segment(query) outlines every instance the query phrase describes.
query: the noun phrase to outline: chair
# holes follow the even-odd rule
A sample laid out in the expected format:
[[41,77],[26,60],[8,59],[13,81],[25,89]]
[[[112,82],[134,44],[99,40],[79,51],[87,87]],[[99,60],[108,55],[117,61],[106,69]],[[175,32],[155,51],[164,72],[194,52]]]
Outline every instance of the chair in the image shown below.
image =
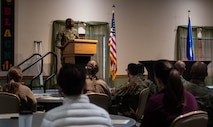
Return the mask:
[[85,96],[86,94],[89,98],[90,102],[99,106],[103,108],[107,111],[109,111],[109,108],[111,103],[111,99],[107,94],[101,93],[86,93]]
[[150,92],[149,88],[145,88],[140,92],[139,97],[139,99],[138,106],[136,110],[136,117],[137,121],[141,121],[142,120],[144,111],[146,104],[149,94],[149,90]]
[[204,111],[198,110],[200,111],[193,111],[179,116],[174,119],[170,127],[207,127],[208,119],[208,113]]
[[0,114],[9,113],[18,113],[20,108],[20,100],[18,96],[14,94],[6,92],[0,92]]

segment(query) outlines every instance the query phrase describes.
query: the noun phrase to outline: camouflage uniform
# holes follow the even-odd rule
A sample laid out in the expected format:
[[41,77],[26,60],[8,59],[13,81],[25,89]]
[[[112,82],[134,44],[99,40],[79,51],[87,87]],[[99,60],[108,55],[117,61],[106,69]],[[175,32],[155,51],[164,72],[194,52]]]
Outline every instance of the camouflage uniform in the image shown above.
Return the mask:
[[110,90],[107,83],[103,80],[101,79],[94,79],[86,78],[86,83],[84,91],[84,93],[94,92],[97,93],[102,93],[107,94],[111,99],[111,95]]
[[58,44],[55,44],[59,47],[63,46],[66,42],[72,40],[76,39],[76,38],[78,34],[77,29],[74,28],[70,29],[66,28],[66,29],[58,33],[56,37],[56,43]]
[[182,75],[180,77],[184,87],[185,85],[189,84],[189,81],[185,80],[187,79],[184,79]]
[[[78,34],[77,29],[74,28],[70,29],[67,28],[57,34],[56,39],[56,47],[57,47],[63,50],[63,45],[64,47],[65,43],[71,40],[77,39],[78,38]],[[61,54],[61,62],[63,66],[64,63],[64,58],[62,54],[62,51]]]
[[208,112],[209,119],[208,126],[209,127],[213,127],[213,90],[209,89],[204,83],[195,83],[197,84],[190,82],[183,87],[187,88],[185,89],[191,92],[195,97],[198,103],[200,110],[204,110],[204,111]]
[[154,83],[154,82],[146,78],[145,78],[143,74],[139,73],[138,75],[141,79],[144,83],[145,81],[145,84],[141,84],[146,86],[144,87],[149,87],[150,93],[150,95],[156,94],[157,92],[157,87]]
[[98,73],[99,69],[99,68],[98,64],[96,60],[90,60],[85,67],[86,73],[86,82],[84,90],[84,93],[94,92],[97,93],[103,93],[108,95],[111,100],[111,95],[110,90],[108,85],[104,80],[100,79],[97,79],[99,78],[95,75]]
[[135,113],[138,105],[139,95],[139,94],[143,89],[148,87],[147,83],[142,80],[139,75],[135,75],[127,82],[122,85],[111,94],[114,96],[115,96],[115,102],[118,103],[113,105],[117,105],[113,112],[111,113],[116,114],[127,116],[136,119],[136,115]]

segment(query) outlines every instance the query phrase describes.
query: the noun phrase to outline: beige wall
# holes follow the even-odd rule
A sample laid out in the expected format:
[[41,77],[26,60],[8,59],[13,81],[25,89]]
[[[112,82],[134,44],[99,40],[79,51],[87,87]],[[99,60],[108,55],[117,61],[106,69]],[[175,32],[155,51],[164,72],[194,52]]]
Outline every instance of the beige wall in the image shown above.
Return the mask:
[[[115,4],[115,14],[117,38],[117,47],[118,69],[118,75],[122,75],[126,74],[125,69],[128,63],[133,62],[137,62],[140,60],[154,60],[164,58],[171,60],[176,60],[175,53],[175,44],[177,25],[187,25],[188,21],[187,17],[189,8],[191,11],[191,21],[192,25],[205,26],[213,26],[213,1],[211,0],[15,0],[15,63],[19,63],[33,53],[33,43],[35,40],[42,41],[42,52],[45,53],[51,51],[51,42],[52,22],[55,20],[63,20],[70,17],[77,21],[98,21],[111,22],[111,17],[112,5]],[[45,62],[45,66],[49,66],[50,62],[48,58]],[[44,70],[48,73],[47,69]]]

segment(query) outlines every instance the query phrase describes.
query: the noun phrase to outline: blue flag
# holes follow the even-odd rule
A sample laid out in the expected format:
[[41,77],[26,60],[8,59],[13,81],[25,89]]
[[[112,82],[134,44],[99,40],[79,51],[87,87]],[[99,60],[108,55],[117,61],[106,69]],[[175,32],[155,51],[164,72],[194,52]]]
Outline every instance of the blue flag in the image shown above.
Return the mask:
[[193,38],[192,33],[192,29],[190,20],[190,16],[188,19],[188,27],[187,36],[186,51],[186,55],[189,61],[190,60],[194,60],[194,54],[193,50],[194,52]]

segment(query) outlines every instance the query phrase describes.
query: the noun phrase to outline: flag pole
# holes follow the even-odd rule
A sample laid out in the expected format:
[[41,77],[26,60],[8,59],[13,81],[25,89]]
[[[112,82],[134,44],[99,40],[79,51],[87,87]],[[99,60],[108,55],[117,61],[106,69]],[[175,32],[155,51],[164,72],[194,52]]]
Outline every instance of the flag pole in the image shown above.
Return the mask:
[[188,10],[188,16],[190,19],[190,10]]

